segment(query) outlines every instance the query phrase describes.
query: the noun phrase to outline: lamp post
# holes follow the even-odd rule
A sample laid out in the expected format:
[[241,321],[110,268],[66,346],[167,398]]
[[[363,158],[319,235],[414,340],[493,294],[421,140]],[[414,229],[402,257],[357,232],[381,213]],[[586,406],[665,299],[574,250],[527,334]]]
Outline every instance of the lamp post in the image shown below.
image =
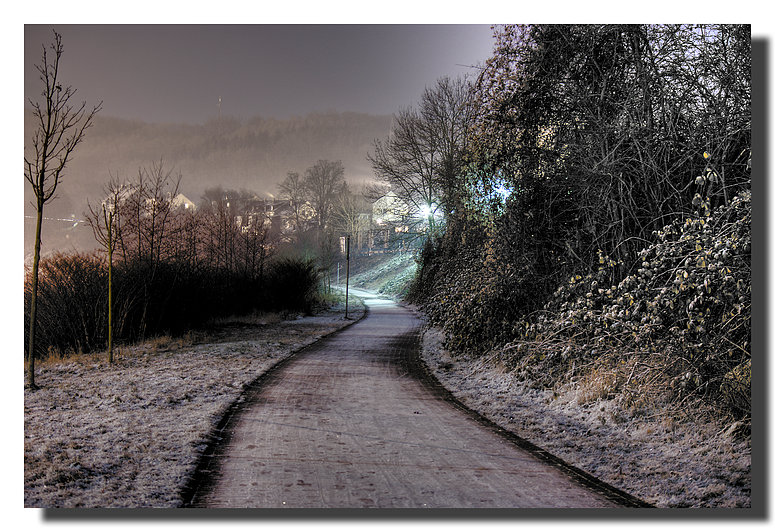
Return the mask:
[[346,235],[345,240],[346,266],[346,289],[345,312],[345,319],[349,319],[348,313],[349,297],[349,281],[350,259],[350,235]]

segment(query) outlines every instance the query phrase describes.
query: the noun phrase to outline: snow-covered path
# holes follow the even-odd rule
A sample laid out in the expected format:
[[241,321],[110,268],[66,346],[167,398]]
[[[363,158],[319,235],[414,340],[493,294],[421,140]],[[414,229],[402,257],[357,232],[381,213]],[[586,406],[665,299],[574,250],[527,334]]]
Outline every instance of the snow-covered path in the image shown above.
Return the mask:
[[[193,471],[210,433],[230,404],[239,399],[244,387],[276,363],[306,345],[350,323],[342,319],[344,308],[336,308],[318,315],[282,321],[272,315],[264,325],[259,320],[238,322],[222,328],[216,337],[197,342],[168,339],[122,349],[115,364],[107,365],[104,354],[61,363],[38,365],[35,381],[43,388],[33,393],[24,390],[24,506],[41,508],[66,507],[176,507],[182,503],[181,492]],[[351,302],[351,314],[357,318],[363,314],[363,305]]]
[[[24,506],[29,507],[174,507],[183,503],[182,490],[188,483],[212,429],[247,384],[298,349],[345,325],[342,308],[316,317],[230,327],[219,338],[182,343],[175,341],[125,348],[113,367],[104,362],[104,357],[39,366],[36,380],[44,389],[34,393],[24,392]],[[425,330],[423,360],[454,395],[472,409],[578,467],[657,506],[751,506],[751,455],[746,442],[729,441],[715,428],[696,425],[668,427],[662,420],[617,422],[613,406],[605,402],[579,406],[561,396],[554,400],[551,393],[529,389],[499,368],[483,367],[480,360],[453,359],[443,350],[440,331]],[[363,307],[351,301],[352,316],[361,316]]]
[[414,313],[387,300],[361,293],[369,307],[369,315],[361,322],[312,345],[275,370],[248,397],[220,434],[220,438],[202,467],[198,489],[193,490],[192,506],[273,508],[425,507],[469,508],[614,507],[638,502],[599,483],[586,482],[522,448],[450,401],[436,388],[423,380],[417,365],[421,322]]

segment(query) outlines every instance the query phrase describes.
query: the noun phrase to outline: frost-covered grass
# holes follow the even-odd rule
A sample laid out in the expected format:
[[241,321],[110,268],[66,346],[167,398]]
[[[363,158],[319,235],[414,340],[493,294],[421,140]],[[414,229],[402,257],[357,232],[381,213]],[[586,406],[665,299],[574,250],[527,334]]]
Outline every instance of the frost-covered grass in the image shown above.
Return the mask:
[[[181,490],[192,473],[209,434],[227,407],[239,398],[244,386],[282,359],[319,338],[350,323],[342,319],[342,308],[335,307],[316,316],[285,320],[275,316],[225,320],[204,339],[196,340],[197,334],[182,339],[159,338],[142,345],[121,348],[113,365],[106,364],[107,357],[82,356],[38,365],[35,382],[42,388],[34,392],[24,391],[24,507],[175,507],[181,504]],[[360,302],[351,303],[354,317],[360,316],[364,307]]]
[[430,371],[464,404],[505,428],[608,483],[659,507],[750,507],[751,477],[750,438],[739,439],[728,433],[728,428],[711,423],[678,422],[655,411],[650,417],[632,417],[621,410],[613,401],[601,399],[593,401],[579,400],[580,390],[571,388],[556,391],[536,389],[517,379],[516,375],[482,359],[469,360],[462,357],[452,358],[443,347],[443,332],[430,328],[424,333],[422,356]]
[[404,296],[416,272],[417,264],[413,252],[380,255],[374,258],[383,260],[375,260],[367,267],[351,276],[351,285],[389,296]]
[[[194,468],[207,437],[225,409],[238,398],[244,386],[284,357],[343,325],[340,308],[317,316],[284,321],[274,316],[224,321],[208,338],[159,338],[140,346],[124,347],[111,367],[105,361],[106,357],[83,357],[40,365],[35,379],[42,389],[32,393],[25,391],[25,498],[25,507],[175,507],[181,503],[180,492]],[[423,359],[444,385],[464,403],[504,427],[603,480],[657,506],[750,507],[751,468],[749,439],[736,441],[715,424],[678,424],[665,417],[633,418],[620,411],[613,402],[600,399],[580,404],[573,390],[539,391],[518,381],[514,375],[480,360],[452,359],[442,347],[441,332],[429,328],[423,338]]]

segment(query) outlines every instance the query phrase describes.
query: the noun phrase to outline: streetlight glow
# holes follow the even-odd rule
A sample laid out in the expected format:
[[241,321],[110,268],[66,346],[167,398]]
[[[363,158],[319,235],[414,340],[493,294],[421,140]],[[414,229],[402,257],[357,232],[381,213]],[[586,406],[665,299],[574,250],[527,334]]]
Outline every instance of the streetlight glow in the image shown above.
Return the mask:
[[439,210],[439,206],[434,203],[429,204],[424,204],[420,209],[420,213],[421,217],[427,219],[433,216],[434,220],[439,218],[443,215]]

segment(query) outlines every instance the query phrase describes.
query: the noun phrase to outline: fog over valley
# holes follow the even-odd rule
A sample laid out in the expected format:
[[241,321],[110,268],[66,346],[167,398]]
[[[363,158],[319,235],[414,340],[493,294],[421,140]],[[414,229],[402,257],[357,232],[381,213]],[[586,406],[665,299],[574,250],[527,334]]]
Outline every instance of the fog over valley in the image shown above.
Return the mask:
[[[319,160],[342,161],[345,179],[354,192],[374,174],[366,158],[375,141],[387,137],[393,114],[417,101],[424,89],[443,76],[475,76],[492,51],[493,35],[489,25],[366,25],[302,24],[220,25],[26,24],[24,28],[24,122],[25,154],[29,153],[36,124],[31,111],[45,86],[38,70],[44,49],[51,44],[55,33],[61,34],[62,50],[58,86],[75,91],[69,104],[100,108],[81,142],[69,158],[55,196],[45,204],[41,251],[89,251],[95,244],[88,227],[81,223],[88,201],[100,202],[102,189],[112,176],[124,181],[136,179],[139,169],[163,161],[164,168],[182,176],[180,192],[197,204],[206,188],[245,189],[261,196],[278,193],[276,186],[290,171],[302,174]],[[34,246],[34,192],[25,184],[25,261]]]
[[[373,172],[366,158],[375,140],[387,136],[391,122],[391,116],[349,112],[345,113],[331,112],[283,119],[256,117],[241,119],[230,116],[216,117],[202,124],[159,124],[99,115],[69,162],[56,200],[47,205],[44,214],[47,219],[42,228],[42,252],[79,250],[88,251],[96,246],[91,230],[81,221],[89,200],[94,205],[102,200],[102,189],[112,176],[127,180],[135,179],[140,168],[163,161],[164,169],[181,176],[180,192],[198,204],[205,189],[220,186],[225,189],[248,190],[263,196],[278,195],[277,186],[289,172],[302,173],[320,159],[341,160],[345,170],[344,178],[354,190],[373,178]],[[31,255],[34,242],[34,207],[32,191],[28,185],[25,189],[25,259]],[[25,114],[25,138],[30,138],[34,124],[31,113]]]

